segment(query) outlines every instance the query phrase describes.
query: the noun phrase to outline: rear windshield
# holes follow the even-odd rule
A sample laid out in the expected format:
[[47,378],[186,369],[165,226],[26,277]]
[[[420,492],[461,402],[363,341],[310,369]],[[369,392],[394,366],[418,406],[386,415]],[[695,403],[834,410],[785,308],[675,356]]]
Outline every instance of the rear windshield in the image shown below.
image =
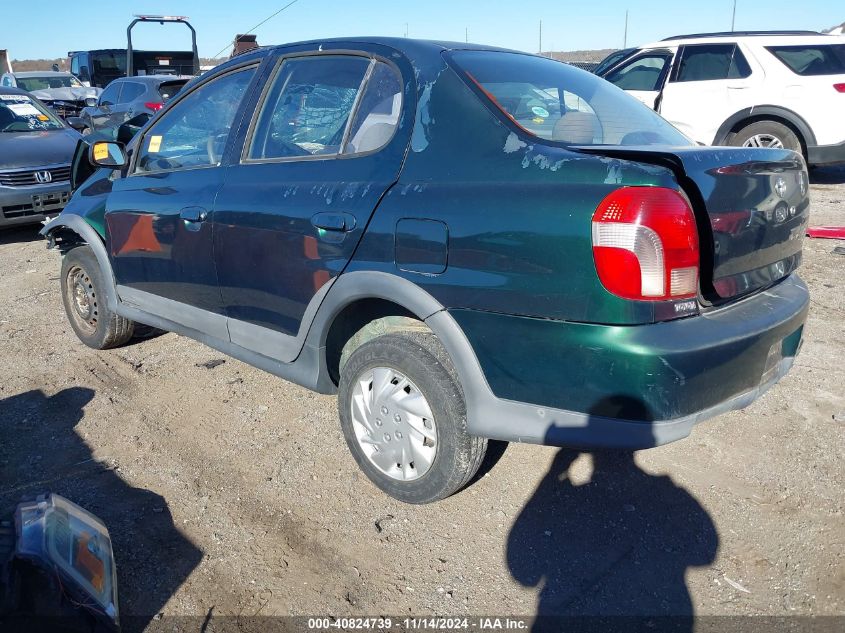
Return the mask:
[[29,132],[62,129],[63,125],[52,113],[27,95],[7,94],[0,94],[0,133]]
[[799,75],[806,76],[833,75],[845,74],[845,44],[831,44],[825,45],[768,46],[767,50],[794,72]]
[[529,133],[544,139],[574,145],[658,145],[689,146],[692,142],[652,110],[607,81],[563,63],[532,55],[515,53],[480,51],[459,51],[452,56],[453,60],[485,95],[514,122]]

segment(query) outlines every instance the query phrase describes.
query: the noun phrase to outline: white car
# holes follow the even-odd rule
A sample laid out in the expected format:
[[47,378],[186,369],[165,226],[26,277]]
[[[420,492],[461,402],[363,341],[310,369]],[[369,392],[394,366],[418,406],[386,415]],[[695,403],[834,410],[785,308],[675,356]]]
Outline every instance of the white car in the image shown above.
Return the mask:
[[642,101],[695,141],[710,145],[787,148],[802,152],[809,164],[818,165],[845,161],[845,37],[804,31],[778,32],[753,32],[716,33],[674,37],[635,49],[599,72],[603,77]]

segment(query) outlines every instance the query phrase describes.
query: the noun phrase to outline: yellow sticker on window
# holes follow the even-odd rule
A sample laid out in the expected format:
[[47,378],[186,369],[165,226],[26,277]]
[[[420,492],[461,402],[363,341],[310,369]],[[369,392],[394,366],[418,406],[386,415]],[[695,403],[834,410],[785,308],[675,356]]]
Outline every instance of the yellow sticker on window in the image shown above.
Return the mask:
[[48,115],[40,114],[38,116],[39,121],[48,121],[49,119]]
[[148,150],[151,153],[155,153],[159,152],[162,140],[162,135],[155,135],[150,137],[150,140]]
[[93,152],[94,160],[104,160],[108,159],[109,155],[108,145],[105,143],[96,143],[93,148]]

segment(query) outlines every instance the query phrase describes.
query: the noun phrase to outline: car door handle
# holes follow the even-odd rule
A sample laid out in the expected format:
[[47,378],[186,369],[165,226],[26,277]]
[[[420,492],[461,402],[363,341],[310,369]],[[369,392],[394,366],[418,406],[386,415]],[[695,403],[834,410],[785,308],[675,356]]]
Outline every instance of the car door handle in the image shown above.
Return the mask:
[[196,206],[188,206],[190,207],[185,207],[180,210],[180,218],[189,222],[203,222],[207,219],[208,213],[206,209]]
[[311,222],[313,226],[319,229],[330,231],[347,232],[352,231],[355,227],[356,223],[355,216],[347,213],[332,213],[320,212],[311,217]]

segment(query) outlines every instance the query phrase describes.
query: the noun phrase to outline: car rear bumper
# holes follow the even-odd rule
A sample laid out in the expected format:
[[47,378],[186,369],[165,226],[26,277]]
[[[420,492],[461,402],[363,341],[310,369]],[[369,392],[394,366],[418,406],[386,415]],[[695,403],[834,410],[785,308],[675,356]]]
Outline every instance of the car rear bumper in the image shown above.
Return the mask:
[[20,187],[0,187],[0,227],[39,222],[44,219],[45,215],[58,215],[68,202],[70,195],[70,184],[66,182],[47,185]]
[[472,359],[455,360],[467,400],[469,432],[496,439],[544,444],[637,449],[664,444],[687,436],[695,424],[730,410],[746,407],[788,372],[800,347],[809,301],[808,289],[795,274],[771,288],[723,309],[685,319],[638,326],[589,325],[463,310],[449,311],[465,335],[483,376],[473,378]]
[[844,142],[835,145],[813,146],[807,146],[807,152],[808,156],[806,161],[811,165],[822,165],[840,163],[845,163],[845,140]]

